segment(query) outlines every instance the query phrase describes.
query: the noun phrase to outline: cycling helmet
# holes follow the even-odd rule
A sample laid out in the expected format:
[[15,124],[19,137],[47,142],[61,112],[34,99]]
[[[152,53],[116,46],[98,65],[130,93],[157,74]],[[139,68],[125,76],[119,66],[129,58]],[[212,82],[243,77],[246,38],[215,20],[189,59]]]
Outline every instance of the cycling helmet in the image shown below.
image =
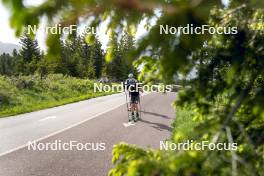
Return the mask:
[[133,74],[131,72],[128,76],[128,78],[133,78]]

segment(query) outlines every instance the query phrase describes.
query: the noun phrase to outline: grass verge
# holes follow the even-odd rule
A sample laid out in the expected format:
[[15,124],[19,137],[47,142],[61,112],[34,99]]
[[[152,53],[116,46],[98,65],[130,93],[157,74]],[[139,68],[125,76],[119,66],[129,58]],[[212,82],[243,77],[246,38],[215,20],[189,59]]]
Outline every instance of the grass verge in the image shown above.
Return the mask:
[[62,105],[101,96],[113,94],[114,93],[98,92],[93,91],[95,81],[91,80],[83,79],[79,79],[67,76],[59,75],[49,75],[45,78],[41,78],[37,75],[30,76],[8,77],[0,76],[0,117],[5,117],[39,110],[43,109]]
[[190,139],[193,137],[194,129],[197,125],[197,122],[193,120],[194,116],[194,113],[192,108],[191,107],[187,107],[181,108],[182,107],[177,107],[176,110],[176,118],[173,123],[172,125],[173,129],[172,134],[172,140],[177,142],[187,140],[185,139]]

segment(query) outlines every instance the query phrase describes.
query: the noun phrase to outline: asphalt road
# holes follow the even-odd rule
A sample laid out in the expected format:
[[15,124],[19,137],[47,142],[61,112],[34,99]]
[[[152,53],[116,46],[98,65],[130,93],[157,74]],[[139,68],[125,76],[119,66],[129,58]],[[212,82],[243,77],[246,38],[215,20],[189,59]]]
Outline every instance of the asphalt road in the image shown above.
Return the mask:
[[[142,120],[134,124],[128,124],[126,106],[122,105],[124,101],[124,94],[119,94],[82,102],[37,112],[42,115],[32,113],[23,115],[20,117],[13,117],[0,120],[0,129],[3,133],[2,135],[0,130],[0,139],[2,154],[0,157],[0,176],[104,176],[112,166],[111,161],[111,152],[114,144],[121,142],[126,142],[139,145],[143,147],[148,147],[159,148],[160,141],[164,140],[170,136],[171,128],[171,124],[176,114],[171,105],[177,94],[173,93],[163,94],[155,93],[143,96],[141,101],[142,107]],[[30,150],[24,145],[26,141],[38,140],[39,143],[46,144],[58,141],[61,143],[69,143],[72,141],[83,144],[100,143],[105,144],[105,150],[99,150],[96,146],[93,150],[87,151],[83,150],[79,151],[75,149],[73,150]],[[12,141],[20,138],[19,135],[23,139],[18,142]],[[15,133],[8,134],[11,128]],[[35,130],[35,134],[28,134],[33,131],[31,130]],[[54,125],[61,122],[64,125]],[[86,111],[91,108],[92,113]],[[41,124],[41,126],[36,125]]]
[[49,136],[69,128],[70,127],[75,126],[86,121],[98,116],[99,115],[106,112],[118,107],[125,103],[125,99],[124,94],[114,94],[116,95],[105,96],[66,105],[43,110],[24,114],[6,118],[0,118],[0,156],[4,154],[12,151],[22,147],[29,141],[34,140],[45,138]]

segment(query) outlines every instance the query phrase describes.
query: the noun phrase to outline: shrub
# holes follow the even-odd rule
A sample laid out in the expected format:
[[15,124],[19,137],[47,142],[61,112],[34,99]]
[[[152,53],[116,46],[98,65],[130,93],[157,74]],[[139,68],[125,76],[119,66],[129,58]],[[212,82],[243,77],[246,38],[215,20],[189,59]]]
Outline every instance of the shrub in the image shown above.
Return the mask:
[[0,106],[7,104],[11,103],[10,102],[11,96],[10,92],[9,92],[5,90],[1,90],[0,88]]
[[13,101],[14,97],[14,95],[13,97],[15,91],[14,87],[12,87],[10,79],[6,77],[2,76],[0,76],[0,106],[6,105],[11,103]]
[[19,76],[17,77],[12,77],[13,84],[19,89],[29,89],[33,88],[34,84],[34,79],[35,81],[34,77],[28,76]]

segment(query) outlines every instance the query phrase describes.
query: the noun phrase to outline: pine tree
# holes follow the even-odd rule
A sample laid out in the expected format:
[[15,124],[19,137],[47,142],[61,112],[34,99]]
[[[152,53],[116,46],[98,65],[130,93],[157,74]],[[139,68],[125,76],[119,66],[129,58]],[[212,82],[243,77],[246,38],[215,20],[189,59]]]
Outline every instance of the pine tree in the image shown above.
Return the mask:
[[36,71],[38,66],[38,62],[41,58],[41,53],[38,44],[37,40],[31,38],[28,34],[24,34],[24,35],[20,40],[20,44],[22,45],[22,49],[20,50],[20,54],[22,58],[22,63],[20,63],[20,67],[22,67],[20,71],[22,71],[22,73],[28,75],[28,74],[32,74]]
[[96,70],[95,66],[94,61],[91,57],[90,59],[87,67],[87,77],[90,79],[94,79],[96,76]]
[[18,53],[16,49],[14,49],[12,53],[13,58],[14,57],[18,56]]
[[117,38],[114,36],[110,39],[112,54],[113,52],[113,57],[111,61],[107,63],[106,64],[106,74],[110,79],[114,80],[118,80],[120,76],[121,66],[122,68],[121,63],[122,65],[120,54],[118,42]]
[[41,53],[38,44],[37,40],[31,38],[28,34],[24,34],[24,35],[20,40],[20,44],[22,45],[22,49],[21,49],[20,53],[22,57],[25,62],[26,63],[30,63],[34,58],[39,59],[41,58]]
[[127,32],[124,32],[124,33],[121,38],[120,43],[120,49],[123,65],[122,79],[125,79],[129,73],[134,73],[132,74],[137,75],[137,70],[133,67],[132,62],[133,64],[134,59],[128,59],[126,58],[130,58],[129,55],[132,50],[134,50],[135,46],[135,40],[133,36]]
[[103,51],[101,47],[102,47],[102,45],[96,36],[93,46],[92,44],[91,46],[91,50],[90,59],[93,59],[94,61],[95,70],[95,74],[96,78],[100,78],[102,74],[103,64]]
[[132,60],[128,60],[127,57],[130,51],[134,49],[135,42],[134,37],[125,32],[122,36],[119,42],[116,37],[113,37],[111,40],[111,44],[113,52],[113,58],[111,62],[110,63],[106,63],[106,73],[110,78],[115,80],[117,81],[121,81],[127,78],[128,73],[132,73],[136,74],[137,72],[134,68],[132,64]]
[[20,55],[16,49],[14,49],[12,53],[13,59],[14,59],[13,74],[11,75],[18,75],[18,74],[23,72],[23,67],[20,66],[24,65],[23,62],[21,55]]

